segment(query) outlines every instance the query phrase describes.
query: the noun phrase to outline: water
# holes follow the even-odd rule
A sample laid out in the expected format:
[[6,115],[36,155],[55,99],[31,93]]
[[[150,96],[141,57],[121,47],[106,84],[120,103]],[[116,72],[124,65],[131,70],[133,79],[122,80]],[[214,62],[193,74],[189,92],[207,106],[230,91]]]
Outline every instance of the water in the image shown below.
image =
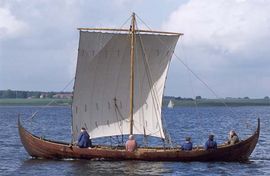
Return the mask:
[[[132,161],[98,161],[76,160],[45,160],[31,159],[23,147],[18,136],[17,125],[17,119],[19,112],[24,122],[24,126],[29,130],[37,135],[52,139],[69,142],[70,140],[70,107],[0,107],[0,170],[0,175],[78,175],[176,175],[258,175],[270,175],[270,126],[270,107],[235,107],[231,109],[223,107],[204,107],[196,109],[194,108],[185,108],[181,107],[172,109],[163,108],[163,113],[167,128],[175,145],[180,144],[186,136],[191,136],[193,141],[194,145],[200,145],[204,143],[209,133],[214,133],[218,144],[226,140],[229,130],[235,129],[242,139],[250,135],[256,128],[256,117],[261,117],[261,133],[260,138],[255,150],[252,154],[249,162],[243,163],[210,162],[206,163],[198,162],[154,162]],[[31,116],[37,109],[39,112],[36,117],[31,121],[26,122],[27,117]],[[153,140],[154,145],[159,145],[159,141]],[[140,139],[138,143],[143,143]]]

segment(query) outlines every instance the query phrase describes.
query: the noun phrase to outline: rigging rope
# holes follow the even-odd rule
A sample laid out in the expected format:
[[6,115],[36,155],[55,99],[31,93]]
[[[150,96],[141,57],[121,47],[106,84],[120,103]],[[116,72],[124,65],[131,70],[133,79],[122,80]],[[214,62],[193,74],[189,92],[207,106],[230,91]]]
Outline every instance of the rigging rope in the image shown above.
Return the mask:
[[[186,69],[198,80],[214,95],[217,99],[221,101],[221,103],[230,111],[233,116],[237,117],[235,113],[235,111],[233,111],[233,108],[227,105],[227,104],[222,97],[219,96],[211,87],[196,74],[178,55],[177,56],[175,52],[173,52],[173,54],[179,62],[183,64]],[[144,25],[151,30],[151,29],[142,19],[137,16]],[[244,124],[246,124],[247,128],[251,127],[250,123],[246,121],[243,121]],[[158,37],[160,41],[164,44],[163,40],[159,37]],[[258,117],[259,117],[258,113],[257,116]],[[164,46],[166,46],[165,44]],[[195,100],[196,102],[196,99]],[[197,105],[197,102],[196,103]]]
[[[173,52],[173,54],[177,59],[177,60],[181,62],[190,73],[192,73],[192,75],[198,79],[205,87],[206,85],[206,87],[216,98],[220,99],[222,97],[219,97],[217,93],[204,81],[186,64],[180,57],[177,57],[179,56],[174,53],[176,52]],[[147,27],[151,30],[151,29],[148,25],[143,22],[143,20],[138,17]],[[163,44],[165,45],[163,46],[167,46],[164,44],[164,42],[161,38],[157,36],[161,42]],[[222,102],[227,108],[228,106],[223,100]]]
[[[117,100],[115,96],[114,103],[115,107],[115,112],[118,124],[119,130],[122,136],[122,143],[123,141],[123,127],[122,123],[124,122],[122,122],[124,119],[125,121],[125,119],[120,110],[117,104],[116,100]],[[128,19],[120,26],[120,29],[122,29],[124,25],[126,25],[128,21],[132,18],[132,15],[130,15]],[[120,64],[122,65],[124,61],[125,57],[123,56],[125,56],[123,53],[122,57],[121,62]],[[117,83],[119,82],[120,76],[120,72],[118,72],[117,81]],[[116,95],[116,94],[118,90],[118,86],[119,84],[117,84],[114,94]],[[118,119],[118,114],[119,114],[121,119],[122,121],[121,121],[119,120]],[[127,35],[127,41],[129,41],[129,35]],[[120,32],[116,32],[116,34],[120,34],[122,32],[118,31]],[[125,49],[122,51],[126,51],[126,48],[129,46],[127,45]]]
[[[143,45],[142,39],[140,33],[139,34],[141,45],[143,52],[144,57],[142,57],[144,62],[145,69],[148,80],[148,82],[151,94],[153,99],[153,103],[155,110],[155,112],[156,116],[155,116],[158,122],[158,116],[157,111],[159,111],[159,107],[157,107],[156,106],[155,102],[156,103],[158,104],[156,105],[159,106],[159,102],[157,97],[155,93],[156,88],[154,83],[153,82],[151,73],[149,64],[147,58],[144,46]],[[159,126],[159,127],[161,131],[160,123]],[[153,86],[153,89],[150,88]],[[160,134],[161,136],[163,135],[161,134]]]
[[[114,102],[115,108],[115,112],[117,120],[118,124],[117,122],[119,129],[119,130],[122,136],[123,134],[123,126],[121,124],[123,120],[125,120],[118,106],[116,100],[117,102],[116,97],[114,100],[115,104]],[[121,120],[119,120],[118,115],[119,114],[121,118]]]
[[[154,98],[158,104],[156,105],[160,107],[161,107],[161,106],[157,100],[158,99],[156,93],[157,95],[156,91],[155,86],[153,83],[150,69],[148,61],[146,57],[145,56],[144,61],[147,63],[144,65],[148,66],[148,69],[145,70],[150,72],[148,78],[149,79],[150,77],[150,81],[153,85]],[[167,130],[164,130],[167,128],[162,128],[163,131],[165,135],[166,140],[172,147],[174,143],[175,144],[172,140],[170,136],[170,135]],[[140,17],[136,15],[141,22],[147,27],[151,30],[150,26],[149,28],[148,26]],[[165,118],[164,118],[162,113],[160,112],[162,118],[161,119],[164,125],[165,126],[166,126],[166,122]],[[142,48],[144,51],[144,49],[140,33],[139,32],[139,36],[142,44]],[[168,48],[169,48],[170,51],[171,49],[171,48],[167,47]],[[153,95],[151,91],[152,96],[153,98]],[[160,40],[159,36],[158,39]],[[152,101],[156,102],[154,100]],[[162,109],[160,108],[159,108],[160,110]],[[165,46],[167,46],[166,44]],[[145,51],[144,52],[145,54]]]
[[[198,107],[196,96],[196,95],[192,81],[190,72],[186,69],[187,73],[188,73],[187,76],[188,74],[188,79],[191,85],[191,89],[193,97],[194,97],[194,102],[196,115],[195,115],[197,118],[196,123],[197,121],[197,125],[203,124],[202,123],[199,112]],[[182,48],[183,49],[182,52],[184,56],[185,54],[184,49]],[[186,63],[188,66],[188,59],[186,59]],[[184,59],[187,58],[189,57],[183,56]],[[180,36],[180,40],[181,38],[183,36]],[[181,46],[183,47],[184,45],[182,44]],[[185,41],[181,42],[184,43],[184,42]],[[183,38],[182,40],[184,40]]]
[[[39,112],[41,111],[39,110],[35,111],[28,119],[24,120],[27,121],[34,119],[34,118],[38,113]],[[75,77],[73,77],[60,92],[66,91],[65,90],[69,85],[70,87],[70,84],[74,81]],[[52,103],[56,101],[54,98],[53,100],[52,100],[44,106],[43,106],[40,108],[45,108],[52,104]]]
[[[142,57],[144,62],[145,68],[146,73],[148,81],[151,94],[156,116],[155,116],[159,126],[160,132],[161,137],[162,135],[161,131],[162,129],[164,133],[165,131],[162,127],[161,129],[161,124],[159,122],[157,111],[162,117],[161,111],[161,107],[157,93],[156,86],[154,83],[152,76],[151,69],[150,71],[150,66],[148,60],[149,60],[147,55],[146,54],[145,48],[140,33],[138,33],[139,35],[140,40],[141,44],[141,48],[143,52],[143,56],[145,57]],[[171,146],[171,138],[170,138],[169,136],[168,140]],[[165,137],[167,137],[168,133],[165,133]],[[150,88],[153,86],[153,89]],[[163,117],[162,119],[164,119]]]
[[[142,79],[138,81],[139,93],[139,94],[140,99],[138,100],[140,105],[142,102],[142,106],[144,102],[143,101],[143,93],[142,95],[143,89],[143,84],[140,83],[144,81],[142,80],[145,78],[141,77],[140,73],[141,73],[140,69],[139,58],[136,59],[135,57],[135,60],[137,65],[138,66],[134,68],[137,68],[138,78],[140,78]],[[144,137],[144,141],[146,141],[145,136],[146,136],[145,129],[146,128],[145,125],[144,109],[145,108],[141,108],[139,112],[139,118],[141,115],[142,119],[143,125],[142,125],[144,130],[143,131]],[[135,56],[138,56],[138,47],[136,47]],[[138,28],[137,24],[138,23],[135,24]],[[136,37],[135,40],[136,42]]]
[[[228,106],[226,102],[220,97],[218,95],[211,87],[196,74],[182,59],[175,54],[175,52],[173,52],[173,54],[176,58],[190,73],[206,87],[216,98],[220,100],[223,105],[230,111],[233,116],[236,116],[235,112],[232,109],[232,107]],[[136,15],[137,18],[150,30],[152,30],[140,17]],[[158,38],[162,44],[164,44],[164,46],[168,48],[164,43],[165,42],[157,35]],[[197,101],[195,98],[195,103],[197,108]],[[246,121],[245,123],[247,126],[248,127],[249,125]]]

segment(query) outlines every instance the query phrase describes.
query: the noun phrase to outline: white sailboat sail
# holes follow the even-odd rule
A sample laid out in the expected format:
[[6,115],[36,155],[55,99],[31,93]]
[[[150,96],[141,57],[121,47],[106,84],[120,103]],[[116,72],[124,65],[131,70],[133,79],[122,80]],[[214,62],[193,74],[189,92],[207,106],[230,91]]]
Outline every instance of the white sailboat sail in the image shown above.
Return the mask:
[[[73,119],[72,124],[73,136],[77,137],[81,127],[85,127],[92,138],[129,134],[129,98],[130,59],[130,37],[128,33],[96,32],[80,31],[80,36],[77,65],[72,108]],[[161,119],[161,104],[168,67],[178,39],[180,35],[171,35],[149,34],[136,34],[134,70],[134,112],[133,117],[134,123],[133,134],[143,134],[157,137],[164,138],[164,134]]]
[[168,108],[173,108],[174,107],[174,103],[171,99],[168,104]]

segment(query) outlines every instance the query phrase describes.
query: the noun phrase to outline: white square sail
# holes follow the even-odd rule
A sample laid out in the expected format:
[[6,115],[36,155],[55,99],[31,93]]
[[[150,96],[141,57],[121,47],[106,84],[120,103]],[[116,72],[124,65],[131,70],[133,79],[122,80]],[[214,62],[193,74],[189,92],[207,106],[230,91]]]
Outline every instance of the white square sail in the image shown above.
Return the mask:
[[[73,136],[78,136],[81,127],[85,127],[92,138],[129,134],[129,109],[130,93],[130,37],[129,33],[94,32],[80,31],[80,37],[76,75],[72,108],[73,122]],[[179,36],[180,35],[171,35],[149,34],[136,34],[134,66],[134,93],[133,134],[143,134],[157,137],[164,138],[161,116],[161,109],[162,99],[167,72],[172,55]]]

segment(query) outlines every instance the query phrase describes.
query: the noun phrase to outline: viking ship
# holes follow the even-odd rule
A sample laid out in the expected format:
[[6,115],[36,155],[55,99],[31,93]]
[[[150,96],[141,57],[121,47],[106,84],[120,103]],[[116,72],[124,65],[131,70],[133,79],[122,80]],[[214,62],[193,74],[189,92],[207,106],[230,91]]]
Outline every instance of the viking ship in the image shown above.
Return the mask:
[[32,134],[23,127],[19,117],[18,120],[18,126],[20,138],[23,145],[29,155],[35,158],[58,159],[72,158],[77,159],[102,160],[134,160],[157,161],[246,161],[253,151],[258,141],[260,130],[260,119],[254,134],[238,143],[233,145],[219,145],[217,149],[213,150],[204,150],[203,147],[197,147],[190,151],[183,151],[178,147],[168,147],[164,146],[158,147],[139,147],[133,152],[126,151],[124,146],[117,146],[95,145],[90,148],[80,148],[72,144],[76,139],[80,132],[81,127],[86,128],[92,139],[107,137],[129,135],[140,135],[157,137],[161,139],[167,139],[166,131],[163,127],[161,111],[162,101],[166,78],[170,62],[179,37],[184,34],[179,33],[148,30],[142,30],[137,28],[136,17],[134,12],[131,16],[131,23],[130,28],[126,29],[90,28],[79,28],[80,34],[77,64],[73,95],[72,110],[72,142],[68,143],[49,140]]

